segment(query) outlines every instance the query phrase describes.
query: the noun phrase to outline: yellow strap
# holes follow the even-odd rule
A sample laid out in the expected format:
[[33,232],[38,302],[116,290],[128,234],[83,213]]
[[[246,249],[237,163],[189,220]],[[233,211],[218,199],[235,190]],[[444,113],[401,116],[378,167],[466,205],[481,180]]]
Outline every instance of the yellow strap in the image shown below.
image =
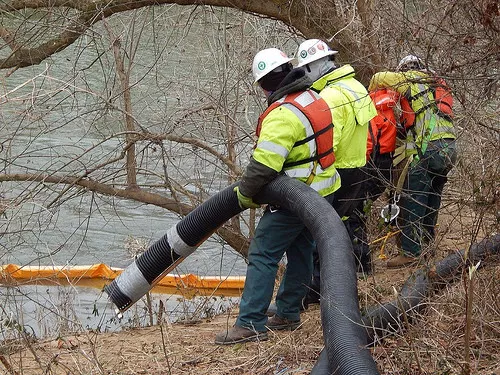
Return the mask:
[[396,148],[394,152],[393,163],[394,166],[396,166],[402,161],[406,158],[406,144],[402,144],[402,145]]
[[399,195],[401,193],[406,176],[411,163],[413,160],[413,155],[410,155],[407,160],[405,165],[398,179],[398,181],[396,187],[395,194]]
[[310,186],[313,181],[315,176],[316,176],[315,173],[318,163],[318,162],[316,159],[313,164],[313,168],[311,173],[305,183]]
[[374,240],[368,244],[371,245],[383,241],[381,246],[380,248],[380,252],[378,256],[378,258],[384,260],[387,258],[385,252],[385,247],[388,239],[393,236],[399,233],[400,233],[401,229],[396,231],[389,231],[386,235]]
[[402,230],[398,230],[396,231],[390,231],[385,235],[376,239],[369,243],[369,245],[372,245],[377,243],[381,241],[385,241],[389,238],[399,233]]

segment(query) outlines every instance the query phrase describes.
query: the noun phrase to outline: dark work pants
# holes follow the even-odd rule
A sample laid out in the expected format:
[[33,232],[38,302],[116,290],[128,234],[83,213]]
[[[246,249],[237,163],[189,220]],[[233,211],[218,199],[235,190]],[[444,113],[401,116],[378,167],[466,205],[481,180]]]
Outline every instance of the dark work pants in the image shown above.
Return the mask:
[[353,242],[353,248],[358,271],[371,272],[371,259],[366,228],[367,212],[372,203],[380,197],[387,187],[392,186],[392,153],[377,154],[374,160],[370,160],[362,170],[365,177],[359,193],[361,199],[359,199],[353,213],[349,217],[346,222],[346,226]]
[[416,257],[421,253],[422,245],[434,239],[434,232],[441,203],[441,195],[447,179],[447,175],[456,161],[457,155],[454,139],[442,139],[430,142],[423,156],[415,165],[411,165],[405,180],[404,187],[400,202],[401,213],[398,218],[398,225],[401,229],[401,248],[405,254]]
[[[360,198],[360,192],[363,182],[367,177],[361,168],[347,168],[345,169],[337,169],[338,172],[341,178],[341,187],[334,194],[333,207],[341,218],[350,216],[356,207]],[[319,294],[320,286],[320,269],[319,256],[316,247],[313,252],[313,264],[314,264],[312,281],[311,286],[311,291]]]
[[[268,208],[260,220],[249,248],[246,279],[240,305],[239,315],[235,325],[261,332],[265,332],[268,318],[266,314],[272,298],[279,262],[285,253],[287,257],[287,267],[276,296],[277,313],[280,317],[295,321],[300,320],[300,309],[301,303],[307,292],[312,273],[312,252],[316,247],[313,237],[300,218],[290,211],[283,209],[272,211]],[[324,198],[332,205],[333,199],[333,194]]]
[[338,214],[341,218],[350,216],[356,207],[360,197],[360,191],[366,177],[365,173],[363,172],[363,168],[347,168],[345,169],[337,169],[338,172],[341,178],[341,186],[335,193],[333,206]]

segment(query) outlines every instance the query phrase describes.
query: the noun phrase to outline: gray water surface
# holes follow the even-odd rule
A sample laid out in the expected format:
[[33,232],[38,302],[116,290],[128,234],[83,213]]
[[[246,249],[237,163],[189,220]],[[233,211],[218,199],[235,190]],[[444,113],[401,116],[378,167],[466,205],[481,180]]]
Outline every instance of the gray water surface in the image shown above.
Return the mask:
[[[262,94],[255,91],[250,73],[251,61],[256,50],[278,44],[284,34],[275,21],[265,21],[225,9],[165,6],[121,14],[108,20],[109,29],[98,23],[71,46],[44,61],[39,65],[6,72],[1,82],[0,103],[0,174],[78,176],[90,170],[90,178],[121,188],[125,188],[124,159],[110,162],[119,156],[125,144],[122,88],[116,74],[112,45],[114,38],[121,39],[126,66],[131,66],[130,79],[133,118],[137,130],[197,139],[227,157],[228,134],[233,131],[235,152],[240,165],[245,165],[252,150],[254,126],[265,102]],[[66,191],[67,185],[13,179],[1,182],[0,192],[8,207],[0,218],[0,263],[26,265],[84,265],[104,263],[114,267],[126,267],[133,261],[133,247],[145,248],[161,237],[181,219],[178,215],[158,207],[90,192],[74,187]],[[125,325],[150,324],[143,300],[127,312],[121,322],[116,320],[114,309],[100,291],[92,288],[29,285],[20,287],[0,287],[0,325],[4,338],[13,333],[10,322],[16,321],[39,337],[80,327],[101,330],[119,329]],[[146,189],[171,197],[166,179],[176,182],[196,200],[191,202],[187,194],[180,197],[185,203],[197,204],[228,185],[228,168],[210,153],[188,144],[164,141],[165,155],[156,143],[142,141],[137,143],[138,182]],[[242,258],[216,237],[211,237],[173,272],[203,275],[244,275],[247,267]],[[174,295],[153,295],[153,309],[158,309],[160,299],[172,320],[183,316],[210,314],[234,302],[233,298],[213,298],[199,297],[187,302]]]

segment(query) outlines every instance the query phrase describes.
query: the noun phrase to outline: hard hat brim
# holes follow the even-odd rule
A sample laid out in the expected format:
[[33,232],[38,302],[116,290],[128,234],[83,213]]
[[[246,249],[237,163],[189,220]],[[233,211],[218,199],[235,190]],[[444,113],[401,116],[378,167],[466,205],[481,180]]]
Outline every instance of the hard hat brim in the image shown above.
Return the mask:
[[[335,50],[330,50],[332,51],[328,51],[325,53],[320,57],[316,59],[307,61],[306,62],[298,63],[296,67],[301,67],[306,65],[310,63],[318,60],[324,57],[337,54],[339,52]],[[298,61],[297,57],[296,60]]]
[[258,79],[254,79],[254,84],[258,84],[258,80],[259,81],[272,71],[275,69],[279,68],[278,67],[290,62],[295,59],[293,58],[286,58],[283,63],[278,66],[274,67],[275,68],[271,69],[264,74],[259,77]]

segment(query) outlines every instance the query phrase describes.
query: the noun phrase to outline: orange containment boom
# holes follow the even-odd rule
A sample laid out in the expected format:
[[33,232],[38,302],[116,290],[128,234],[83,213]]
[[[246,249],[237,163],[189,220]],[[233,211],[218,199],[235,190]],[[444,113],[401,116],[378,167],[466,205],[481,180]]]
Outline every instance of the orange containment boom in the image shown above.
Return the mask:
[[[16,285],[37,284],[90,286],[91,287],[102,288],[121,273],[124,269],[112,267],[102,263],[85,266],[21,266],[14,264],[2,265],[0,269],[0,284],[7,285]],[[167,274],[153,287],[153,292],[194,296],[200,294],[205,295],[209,294],[231,296],[237,296],[241,294],[245,280],[245,276],[199,276],[192,274]]]

